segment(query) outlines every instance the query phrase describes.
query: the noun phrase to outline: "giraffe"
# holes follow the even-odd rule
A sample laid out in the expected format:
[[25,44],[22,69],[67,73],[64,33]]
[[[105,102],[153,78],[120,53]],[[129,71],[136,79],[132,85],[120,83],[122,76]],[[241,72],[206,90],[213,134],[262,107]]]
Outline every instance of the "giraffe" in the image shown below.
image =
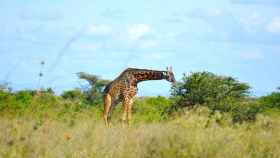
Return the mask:
[[146,69],[128,68],[123,71],[118,77],[107,85],[104,90],[104,109],[103,116],[105,123],[105,124],[108,128],[110,125],[111,114],[114,108],[118,103],[122,102],[123,106],[123,111],[122,118],[123,126],[126,122],[127,123],[129,127],[131,123],[132,113],[132,109],[133,99],[137,94],[138,89],[137,87],[138,83],[143,82],[141,81],[156,80],[162,80],[164,79],[174,84],[176,82],[172,68],[173,67],[167,67],[167,71],[150,70]]

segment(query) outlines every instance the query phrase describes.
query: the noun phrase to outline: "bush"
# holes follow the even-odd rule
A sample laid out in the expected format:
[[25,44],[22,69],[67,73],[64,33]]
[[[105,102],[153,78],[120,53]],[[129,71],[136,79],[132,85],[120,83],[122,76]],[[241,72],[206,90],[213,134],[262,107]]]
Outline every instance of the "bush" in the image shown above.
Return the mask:
[[261,106],[256,102],[254,101],[242,101],[244,102],[240,102],[236,103],[235,107],[231,110],[231,113],[233,122],[237,123],[241,123],[245,121],[250,122],[255,121],[256,119],[257,114],[261,112],[262,110]]
[[61,96],[65,99],[69,99],[73,100],[75,99],[79,99],[83,100],[85,96],[84,96],[83,92],[79,89],[76,89],[72,90],[64,91],[62,95]]
[[0,116],[2,117],[15,118],[13,117],[27,118],[36,121],[36,124],[42,124],[46,120],[50,118],[53,119],[69,122],[77,116],[81,115],[83,117],[90,117],[94,116],[98,119],[101,118],[101,106],[91,107],[83,101],[83,95],[80,90],[75,90],[69,91],[64,93],[63,97],[56,96],[50,88],[46,90],[42,90],[39,92],[31,90],[24,90],[16,92],[0,91]]
[[13,105],[15,101],[15,97],[10,93],[9,92],[0,90],[0,111],[5,111],[3,110],[7,109],[8,106],[12,104]]
[[261,103],[264,107],[271,108],[279,108],[280,110],[280,92],[274,92],[270,94],[270,95],[262,97],[259,99],[260,105]]
[[16,100],[18,99],[17,98],[16,95],[10,92],[0,91],[0,112],[12,113],[16,113],[21,111],[21,110],[25,107],[21,105],[23,104]]
[[26,106],[26,105],[30,104],[32,100],[36,93],[36,91],[26,90],[22,90],[24,91],[20,91],[16,93],[15,92],[16,100]]
[[167,119],[168,117],[167,109],[172,105],[172,101],[168,98],[160,96],[156,97],[152,97],[142,98],[136,100],[133,106],[133,111],[134,109],[136,121],[153,122],[155,122]]
[[242,83],[231,77],[223,76],[219,76],[209,72],[197,72],[193,73],[189,76],[184,75],[183,82],[174,87],[173,88],[172,95],[180,97],[180,106],[186,106],[203,105],[214,102],[220,102],[224,100],[224,98],[241,99],[245,98],[249,93],[250,86],[245,83]]
[[46,107],[46,105],[55,105],[56,96],[50,93],[44,92],[37,96],[37,92],[32,90],[21,90],[23,91],[13,92],[6,92],[0,91],[0,112],[4,115],[14,115],[19,116],[29,111],[37,111],[35,110],[43,107]]
[[177,98],[176,103],[172,106],[171,111],[175,111],[185,107],[202,106],[206,106],[212,111],[212,115],[215,111],[226,112],[231,114],[233,118],[233,122],[253,121],[256,117],[256,114],[262,110],[255,100],[250,100],[248,97],[250,86],[235,79],[231,77],[215,75],[215,74],[208,72],[197,72],[193,73],[189,76],[184,75],[183,82],[177,84],[172,90],[173,97]]

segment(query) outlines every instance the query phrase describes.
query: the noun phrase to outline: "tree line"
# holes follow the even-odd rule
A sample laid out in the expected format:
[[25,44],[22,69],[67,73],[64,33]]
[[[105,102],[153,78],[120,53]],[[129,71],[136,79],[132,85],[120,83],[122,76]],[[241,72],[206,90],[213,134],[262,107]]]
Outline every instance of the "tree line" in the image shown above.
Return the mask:
[[[158,117],[166,118],[174,113],[179,113],[185,110],[202,106],[209,108],[212,113],[218,112],[230,114],[232,117],[233,122],[254,121],[257,114],[266,110],[267,109],[280,109],[280,92],[278,87],[275,91],[268,95],[260,97],[254,97],[250,94],[251,86],[247,83],[242,82],[230,76],[224,76],[204,71],[206,72],[194,72],[189,75],[184,74],[181,81],[171,88],[171,94],[169,98],[157,97],[140,102],[136,102],[137,106],[133,106],[138,110],[144,103],[147,107],[152,106],[144,113],[149,113],[148,110],[153,111],[152,115],[158,115]],[[101,77],[83,72],[80,72],[76,75],[82,80],[87,81],[89,86],[82,88],[77,88],[70,90],[64,91],[61,95],[57,96],[51,88],[48,88],[40,91],[39,98],[45,97],[45,102],[50,102],[56,99],[50,99],[51,97],[64,101],[68,101],[83,106],[81,107],[96,106],[102,107],[103,101],[103,88],[111,81],[100,78]],[[38,99],[38,91],[34,90],[28,90],[12,91],[12,89],[6,85],[0,85],[0,112],[6,111],[10,109],[20,109],[28,107],[37,96]],[[160,111],[161,112],[156,114],[156,111]]]

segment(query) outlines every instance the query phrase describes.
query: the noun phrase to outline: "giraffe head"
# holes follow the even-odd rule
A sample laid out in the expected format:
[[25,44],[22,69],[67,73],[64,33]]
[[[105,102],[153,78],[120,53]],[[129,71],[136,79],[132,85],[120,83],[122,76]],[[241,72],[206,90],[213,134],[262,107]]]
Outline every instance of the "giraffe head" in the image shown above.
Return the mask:
[[170,66],[171,67],[167,67],[167,81],[171,82],[173,85],[177,82],[176,81],[173,71],[172,67]]

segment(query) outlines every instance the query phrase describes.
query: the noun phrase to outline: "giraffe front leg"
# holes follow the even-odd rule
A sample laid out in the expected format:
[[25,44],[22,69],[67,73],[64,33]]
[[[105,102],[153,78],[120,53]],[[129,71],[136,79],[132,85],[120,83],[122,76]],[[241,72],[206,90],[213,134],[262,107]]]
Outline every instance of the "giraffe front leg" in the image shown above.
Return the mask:
[[126,98],[123,102],[123,110],[122,121],[122,125],[124,128],[127,120],[128,112],[128,101]]

